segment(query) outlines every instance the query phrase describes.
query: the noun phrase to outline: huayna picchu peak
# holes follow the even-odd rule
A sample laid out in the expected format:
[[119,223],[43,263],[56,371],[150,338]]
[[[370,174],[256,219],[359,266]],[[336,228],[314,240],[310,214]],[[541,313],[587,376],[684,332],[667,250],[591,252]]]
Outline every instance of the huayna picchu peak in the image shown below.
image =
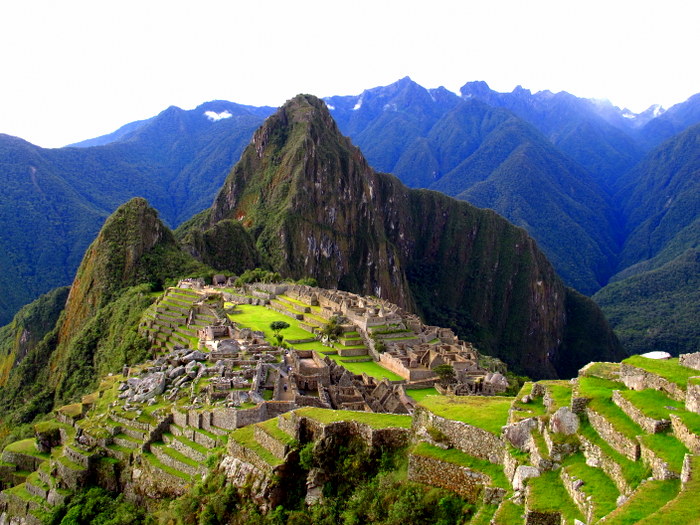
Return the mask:
[[[566,288],[528,233],[488,210],[482,210],[433,191],[407,189],[396,177],[372,171],[359,150],[340,133],[323,101],[308,95],[297,95],[273,115],[257,131],[210,208],[184,225],[177,233],[205,263],[214,260],[195,239],[209,235],[223,220],[239,222],[238,235],[250,239],[241,243],[243,257],[249,258],[253,245],[261,262],[288,278],[315,277],[320,285],[379,296],[423,315],[428,322],[449,326],[487,352],[508,362],[515,370],[537,376],[571,375],[593,356],[615,359],[623,355],[598,308],[588,299]],[[206,244],[216,253],[218,244],[212,241]],[[239,256],[230,250],[232,266]],[[219,268],[236,271],[234,266]],[[235,228],[229,221],[225,229]]]

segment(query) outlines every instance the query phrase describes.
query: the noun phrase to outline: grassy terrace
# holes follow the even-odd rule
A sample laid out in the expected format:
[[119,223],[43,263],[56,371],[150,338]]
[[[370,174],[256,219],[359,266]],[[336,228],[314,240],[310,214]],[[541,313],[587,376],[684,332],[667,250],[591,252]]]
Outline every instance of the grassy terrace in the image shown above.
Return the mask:
[[641,443],[652,450],[655,454],[668,463],[669,467],[676,472],[681,472],[683,461],[685,454],[689,452],[687,448],[672,435],[668,434],[648,434],[640,437]]
[[550,410],[554,412],[560,408],[571,404],[572,384],[567,380],[552,380],[550,381],[543,381],[541,382],[545,387],[553,401],[553,405]]
[[230,433],[229,438],[256,453],[260,458],[273,467],[280,464],[284,461],[276,457],[270,452],[259,444],[254,437],[254,428],[253,424],[237,429]]
[[493,518],[495,525],[509,525],[523,522],[524,509],[522,505],[517,505],[509,500],[504,500],[499,507]]
[[685,425],[694,433],[700,435],[700,414],[692,412],[686,411],[679,411],[677,414]]
[[564,487],[558,471],[544,471],[541,476],[534,478],[528,480],[529,491],[527,501],[527,505],[530,509],[542,512],[560,512],[565,519],[573,521],[575,519],[585,522],[584,518]]
[[275,418],[273,418],[259,424],[266,432],[278,441],[288,445],[290,445],[294,442],[294,438],[278,427],[278,420]]
[[510,489],[510,485],[504,474],[502,466],[474,457],[455,449],[443,449],[421,441],[411,452],[412,454],[437,459],[444,462],[466,467],[474,471],[483,473],[490,477],[493,485],[508,490]]
[[650,469],[640,461],[635,462],[615,450],[597,434],[588,421],[583,420],[579,428],[579,433],[589,441],[600,448],[606,456],[610,458],[621,467],[623,476],[625,480],[632,488],[636,487],[645,479],[650,476]]
[[322,423],[330,423],[342,421],[356,421],[360,423],[366,424],[375,429],[392,428],[397,427],[410,429],[412,421],[411,416],[365,412],[345,411],[340,411],[310,407],[306,407],[296,410],[296,414],[313,419]]
[[700,494],[700,456],[692,456],[692,477],[676,498],[670,501],[657,512],[639,521],[639,525],[648,525],[671,524],[678,525],[698,523],[698,494]]
[[31,456],[43,459],[48,459],[51,454],[38,452],[35,438],[28,438],[23,440],[17,441],[9,444],[5,447],[5,451],[17,453]]
[[674,383],[683,389],[687,387],[689,377],[700,375],[698,371],[681,366],[676,358],[666,360],[650,359],[636,355],[623,360],[622,363],[642,369],[666,379],[670,382]]
[[605,525],[631,525],[646,517],[651,515],[663,506],[677,495],[680,487],[680,481],[676,480],[662,481],[654,480],[643,483],[624,505],[613,512],[606,518]]
[[174,476],[184,480],[184,481],[189,482],[191,481],[191,477],[189,475],[171,467],[161,462],[153,453],[149,452],[144,452],[143,457],[151,464],[155,467]]
[[511,416],[514,422],[531,417],[545,416],[546,410],[544,406],[542,397],[533,398],[529,403],[523,403],[520,399],[530,394],[534,383],[532,382],[526,382],[518,393],[512,405],[516,410]]
[[[328,357],[344,367],[354,374],[360,375],[365,372],[368,376],[378,379],[382,379],[385,378],[391,381],[398,381],[403,379],[403,378],[380,365],[380,364],[374,361],[360,362],[354,363],[348,362],[344,362],[340,356],[336,355],[328,355]],[[306,345],[295,345],[298,349],[303,347]]]
[[596,362],[589,364],[584,372],[580,372],[580,374],[589,377],[597,377],[602,379],[615,380],[619,380],[619,371],[620,367],[619,363],[601,362]]
[[[685,407],[684,403],[673,400],[668,397],[659,391],[650,389],[639,391],[624,391],[620,393],[625,399],[629,401],[646,416],[657,420],[664,419],[669,419],[669,413],[677,413],[679,410],[684,411]],[[678,410],[670,409],[665,407],[672,407]]]
[[417,402],[420,402],[427,397],[435,395],[440,395],[437,390],[433,386],[428,388],[406,390],[406,393]]
[[583,481],[584,482],[581,488],[584,493],[591,498],[594,504],[594,519],[597,520],[611,512],[616,508],[616,501],[620,494],[617,488],[613,482],[601,469],[588,466],[582,454],[577,454],[566,460],[565,468],[567,473]]
[[498,506],[494,505],[482,505],[477,512],[469,522],[470,525],[490,525],[492,519],[498,508]]
[[467,396],[461,397],[449,396],[429,396],[418,404],[438,416],[464,422],[473,426],[479,427],[496,435],[500,435],[502,426],[507,425],[508,414],[513,398],[497,396]]
[[588,406],[596,412],[604,417],[614,425],[615,429],[630,439],[634,439],[635,437],[644,433],[640,426],[633,421],[618,407],[612,402],[612,390],[625,390],[625,386],[620,383],[603,379],[590,377],[580,377],[578,380],[578,389],[579,395],[591,398],[591,401]]
[[[230,314],[229,318],[240,327],[245,327],[255,331],[263,331],[267,340],[272,341],[274,335],[269,326],[272,321],[286,321],[291,327],[281,332],[285,339],[302,339],[312,337],[315,335],[299,327],[299,322],[278,312],[262,306],[244,304],[237,307],[242,313]],[[365,373],[369,376],[378,379],[386,378],[392,381],[398,381],[404,379],[373,361],[357,363],[345,363],[338,355],[329,355],[329,357],[353,373],[358,375]],[[294,348],[301,350],[313,350],[320,353],[334,349],[322,345],[319,341],[310,343],[294,344]]]

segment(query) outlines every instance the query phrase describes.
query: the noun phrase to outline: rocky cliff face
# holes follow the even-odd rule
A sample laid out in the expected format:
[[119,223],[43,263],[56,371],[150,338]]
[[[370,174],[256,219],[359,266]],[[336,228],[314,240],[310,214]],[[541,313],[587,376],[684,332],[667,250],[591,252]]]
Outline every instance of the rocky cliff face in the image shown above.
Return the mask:
[[[224,184],[212,207],[190,223],[190,229],[212,230],[220,221],[233,219],[245,226],[263,262],[288,277],[316,276],[320,286],[341,288],[367,295],[376,295],[423,314],[428,322],[452,327],[483,350],[505,359],[514,368],[535,376],[556,376],[564,354],[567,365],[577,366],[576,356],[567,354],[565,342],[567,327],[575,321],[566,317],[566,288],[528,234],[491,211],[478,209],[433,191],[409,190],[393,176],[374,172],[356,147],[340,133],[322,100],[302,94],[289,101],[261,127]],[[614,338],[584,342],[598,346],[601,360],[618,354],[619,346]],[[610,335],[606,324],[601,331]]]

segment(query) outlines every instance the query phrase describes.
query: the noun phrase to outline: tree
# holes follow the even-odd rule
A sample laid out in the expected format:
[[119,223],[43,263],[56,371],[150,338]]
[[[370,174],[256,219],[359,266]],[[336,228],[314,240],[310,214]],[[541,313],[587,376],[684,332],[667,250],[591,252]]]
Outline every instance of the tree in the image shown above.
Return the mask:
[[286,329],[290,327],[290,324],[284,321],[274,321],[269,324],[271,329],[274,333],[277,340],[278,344],[282,344],[283,337],[280,333],[281,331]]
[[343,333],[343,328],[341,324],[341,319],[336,316],[332,316],[326,324],[319,332],[320,335],[326,337],[330,341],[336,341]]
[[456,379],[456,374],[454,369],[452,365],[446,364],[440,364],[432,370],[439,376],[440,380],[440,384],[444,387],[446,387],[452,383],[454,383]]

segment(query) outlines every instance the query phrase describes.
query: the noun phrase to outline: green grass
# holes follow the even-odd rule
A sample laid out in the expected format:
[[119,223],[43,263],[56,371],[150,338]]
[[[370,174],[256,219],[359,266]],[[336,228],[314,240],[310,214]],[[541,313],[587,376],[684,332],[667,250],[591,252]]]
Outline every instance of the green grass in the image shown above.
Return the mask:
[[253,451],[264,461],[273,467],[279,464],[283,461],[276,457],[270,452],[259,444],[255,439],[253,425],[249,425],[235,430],[229,434],[231,440],[232,439],[241,445]]
[[534,442],[539,454],[543,458],[548,458],[549,456],[548,450],[545,442],[544,437],[539,431],[535,430],[531,433]]
[[261,331],[265,333],[265,337],[270,341],[274,340],[274,334],[270,327],[270,323],[277,321],[284,321],[291,325],[290,327],[280,332],[286,339],[298,339],[314,337],[313,334],[299,327],[297,320],[270,309],[263,306],[255,305],[241,304],[237,309],[240,313],[229,315],[229,317],[237,326],[248,328],[255,331]]
[[638,489],[622,507],[611,513],[609,517],[605,520],[606,525],[632,525],[654,513],[677,495],[680,487],[680,480],[672,480],[664,481],[652,480],[641,485]]
[[698,375],[698,371],[681,366],[678,362],[678,358],[674,358],[666,360],[650,359],[636,355],[623,360],[622,363],[637,367],[662,377],[686,390],[688,380],[690,377]]
[[341,357],[337,355],[329,355],[328,357],[344,367],[354,374],[359,375],[366,373],[367,375],[376,379],[383,379],[385,378],[391,381],[399,381],[404,379],[402,377],[385,368],[375,361],[352,363],[343,362]]
[[161,462],[153,453],[149,452],[144,452],[143,456],[147,461],[155,467],[174,476],[183,479],[184,481],[191,482],[191,477],[187,474],[171,467]]
[[579,387],[578,389],[579,395],[591,398],[588,407],[601,415],[613,425],[617,431],[630,439],[635,439],[635,437],[644,433],[640,426],[633,421],[616,405],[612,402],[612,390],[624,390],[625,386],[620,383],[598,378],[584,377],[579,377],[578,382]]
[[65,456],[60,456],[56,459],[65,466],[72,470],[77,471],[85,471],[86,469],[81,465],[74,462]]
[[186,456],[173,448],[171,448],[163,443],[154,443],[150,446],[161,449],[163,452],[172,458],[182,463],[197,468],[200,464],[200,463]]
[[507,425],[508,414],[513,398],[496,396],[466,396],[462,397],[452,396],[429,396],[418,404],[438,416],[459,421],[481,428],[496,435],[500,435],[502,426]]
[[596,377],[611,380],[619,380],[619,371],[620,367],[619,363],[601,362],[594,362],[583,372],[579,374],[589,377]]
[[5,448],[6,451],[27,455],[43,459],[48,459],[51,454],[38,452],[35,438],[28,438],[23,440],[18,441],[8,444]]
[[560,408],[566,406],[570,406],[571,402],[571,397],[573,385],[567,380],[562,380],[560,381],[542,381],[542,383],[545,387],[550,397],[553,401],[553,404],[551,408],[551,412],[554,412]]
[[571,520],[576,519],[581,521],[585,521],[580,511],[573,501],[564,487],[558,471],[545,471],[538,477],[529,479],[527,483],[529,487],[528,507],[534,510],[542,512],[560,512],[564,518]]
[[183,436],[175,436],[171,434],[168,436],[175,440],[179,441],[187,446],[192,449],[198,452],[206,457],[209,453],[208,449],[202,445],[191,440]]
[[667,463],[672,470],[679,473],[681,472],[683,461],[685,454],[689,453],[688,449],[672,435],[668,434],[648,434],[640,437],[640,441],[647,447],[651,449],[654,453]]
[[436,459],[444,462],[466,467],[474,471],[483,473],[490,477],[493,485],[507,490],[510,489],[510,485],[504,474],[502,466],[494,464],[486,460],[480,459],[464,453],[456,449],[444,449],[437,447],[425,442],[420,442],[411,452],[412,454]]
[[677,414],[682,421],[689,430],[694,433],[700,436],[700,414],[692,412],[686,411],[679,411]]
[[602,449],[603,453],[610,458],[621,467],[622,473],[625,480],[630,487],[635,488],[645,479],[649,477],[651,473],[649,468],[640,461],[633,461],[618,452],[602,439],[592,427],[588,421],[584,419],[579,428],[579,434],[586,438],[595,445]]
[[420,402],[427,397],[435,395],[440,395],[437,390],[433,386],[428,388],[414,389],[406,389],[406,394],[416,401],[416,402]]
[[679,410],[685,410],[685,404],[671,399],[658,390],[646,389],[641,391],[625,391],[621,392],[622,397],[629,401],[647,417],[658,420],[665,419],[669,419],[669,414],[674,413],[678,413],[677,410],[670,410],[666,407],[673,407]]
[[323,423],[331,423],[341,421],[356,421],[360,423],[366,424],[373,428],[377,429],[398,427],[407,429],[411,427],[412,421],[412,416],[402,415],[388,414],[325,409],[310,407],[306,407],[297,410],[296,414],[300,416],[308,417]]
[[651,525],[670,524],[677,525],[698,523],[698,494],[700,494],[700,456],[693,456],[691,460],[693,476],[681,491],[676,498],[671,500],[657,512],[640,521],[638,525]]
[[511,525],[525,522],[524,521],[523,516],[525,511],[523,506],[514,504],[511,500],[506,499],[502,502],[493,518],[495,525]]
[[[511,417],[514,422],[529,418],[542,416],[546,414],[546,409],[543,401],[543,397],[535,397],[528,403],[524,403],[521,401],[522,397],[530,393],[532,384],[530,384],[530,388],[525,389],[525,386],[513,401],[512,406],[515,410],[511,413]],[[522,394],[523,391],[527,391],[527,393]]]
[[474,516],[469,523],[471,525],[489,525],[494,515],[498,508],[498,506],[494,505],[482,505]]
[[258,424],[261,427],[269,434],[278,441],[290,446],[295,441],[293,437],[278,427],[278,419],[274,418]]
[[601,469],[588,466],[582,454],[577,454],[567,459],[565,468],[568,474],[577,478],[584,482],[580,489],[593,500],[594,506],[594,519],[597,520],[611,512],[616,508],[616,501],[620,494],[619,491],[613,482]]
[[39,497],[31,494],[26,490],[26,483],[22,483],[18,485],[5,490],[6,493],[16,496],[24,501],[36,503],[43,507],[47,506],[46,505],[46,501]]
[[[267,340],[272,342],[274,334],[269,326],[272,321],[286,321],[291,327],[281,332],[285,339],[301,339],[315,336],[313,334],[299,327],[300,322],[263,306],[251,305],[239,305],[241,313],[230,315],[229,318],[240,327],[245,327],[255,331],[263,331]],[[386,378],[392,381],[398,381],[404,379],[375,362],[353,363],[343,363],[338,355],[330,355],[331,358],[354,374],[360,375],[365,372],[368,376],[378,379]],[[329,347],[323,346],[319,341],[308,343],[296,344],[292,347],[301,350],[314,350],[319,352],[328,351]]]

